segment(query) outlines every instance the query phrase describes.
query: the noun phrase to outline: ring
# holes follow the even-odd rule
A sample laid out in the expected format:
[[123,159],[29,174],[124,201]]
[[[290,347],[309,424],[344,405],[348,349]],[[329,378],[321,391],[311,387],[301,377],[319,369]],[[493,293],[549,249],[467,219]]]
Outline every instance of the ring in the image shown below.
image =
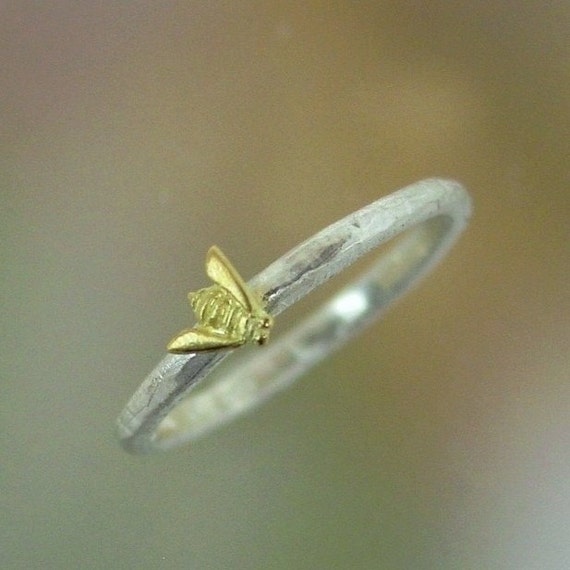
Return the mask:
[[[471,212],[471,201],[465,189],[456,181],[429,179],[411,185],[378,200],[329,226],[290,251],[245,284],[225,256],[215,247],[208,252],[207,271],[214,284],[188,296],[198,321],[194,328],[183,331],[170,342],[169,352],[135,392],[118,418],[118,436],[125,449],[134,453],[146,453],[170,449],[200,436],[250,410],[290,384],[375,319],[441,260],[466,226]],[[379,257],[366,272],[290,330],[264,347],[236,348],[247,342],[264,344],[275,317],[368,252],[404,232],[394,245]],[[229,355],[231,367],[220,364]]]

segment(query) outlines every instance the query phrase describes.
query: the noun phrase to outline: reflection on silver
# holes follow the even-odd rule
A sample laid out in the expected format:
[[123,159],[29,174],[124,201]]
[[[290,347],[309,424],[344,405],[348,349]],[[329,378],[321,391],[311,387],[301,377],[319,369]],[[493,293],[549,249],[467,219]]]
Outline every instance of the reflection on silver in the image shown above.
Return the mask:
[[349,290],[338,295],[331,303],[331,310],[341,319],[348,321],[352,321],[360,317],[368,311],[369,305],[367,297],[363,291],[359,290]]

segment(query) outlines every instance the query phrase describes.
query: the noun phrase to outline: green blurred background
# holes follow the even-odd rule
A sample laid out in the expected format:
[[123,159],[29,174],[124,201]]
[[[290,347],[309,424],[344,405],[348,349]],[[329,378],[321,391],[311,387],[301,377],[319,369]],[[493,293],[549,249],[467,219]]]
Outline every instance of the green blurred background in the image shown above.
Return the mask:
[[[0,142],[2,343],[0,567],[10,569],[559,569],[570,568],[570,323],[570,4],[538,2],[238,2],[62,1],[3,3],[0,9]],[[474,197],[475,214],[469,230],[442,265],[387,316],[289,390],[252,415],[194,444],[162,456],[134,457],[123,452],[114,437],[114,421],[126,400],[161,356],[169,336],[188,324],[187,289],[204,284],[203,261],[206,248],[217,242],[247,278],[323,226],[404,185],[429,176],[452,177],[464,182]]]

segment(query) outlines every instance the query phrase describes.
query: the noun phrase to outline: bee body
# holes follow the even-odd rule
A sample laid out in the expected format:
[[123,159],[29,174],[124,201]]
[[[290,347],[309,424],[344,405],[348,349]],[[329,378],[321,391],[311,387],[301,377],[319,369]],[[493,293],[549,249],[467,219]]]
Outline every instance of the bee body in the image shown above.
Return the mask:
[[194,311],[196,318],[202,325],[231,337],[239,338],[251,336],[248,325],[248,314],[245,309],[231,294],[228,290],[219,285],[212,286],[189,294],[190,305]]
[[198,322],[193,328],[184,330],[171,340],[167,347],[170,352],[181,354],[196,351],[238,347],[248,342],[262,345],[267,342],[274,318],[266,312],[261,298],[249,288],[229,261],[217,247],[213,246],[207,254],[206,272],[215,284],[187,295]]

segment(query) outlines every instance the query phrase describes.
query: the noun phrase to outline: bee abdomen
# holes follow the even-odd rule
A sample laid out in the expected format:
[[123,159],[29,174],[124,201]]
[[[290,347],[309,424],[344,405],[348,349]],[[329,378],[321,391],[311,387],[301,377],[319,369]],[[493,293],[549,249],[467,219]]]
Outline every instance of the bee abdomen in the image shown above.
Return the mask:
[[242,333],[245,325],[246,318],[243,309],[239,303],[233,298],[229,292],[222,287],[215,285],[214,286],[192,293],[190,297],[190,303],[195,313],[197,320],[203,325],[230,335]]

